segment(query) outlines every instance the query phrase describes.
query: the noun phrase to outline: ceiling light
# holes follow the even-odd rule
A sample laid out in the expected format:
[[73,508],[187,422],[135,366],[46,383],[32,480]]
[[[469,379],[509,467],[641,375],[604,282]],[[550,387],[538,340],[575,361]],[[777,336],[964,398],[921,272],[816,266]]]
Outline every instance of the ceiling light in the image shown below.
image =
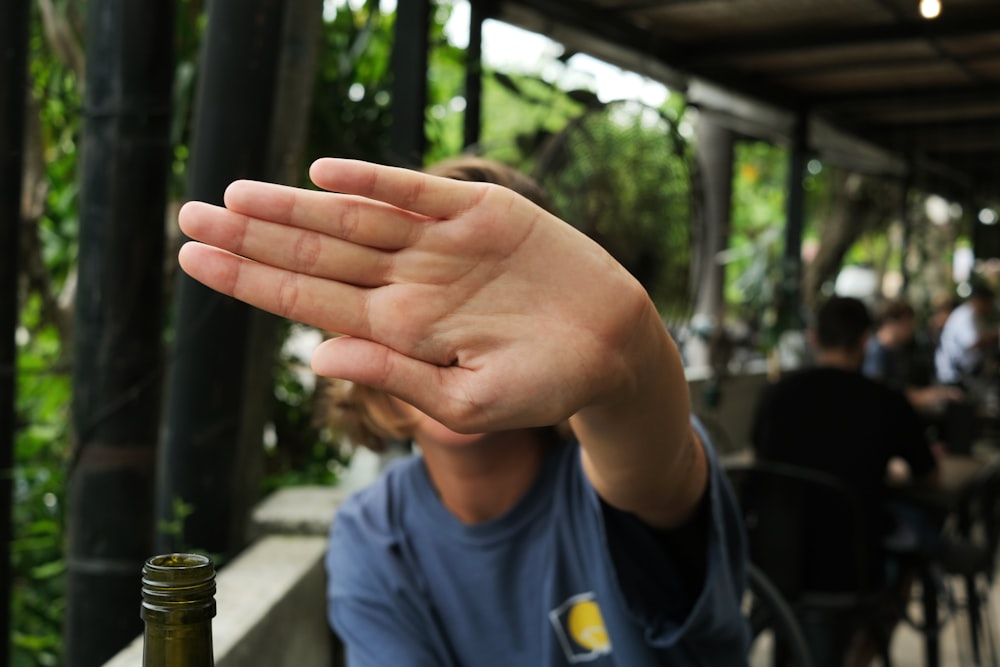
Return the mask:
[[919,10],[922,16],[927,19],[931,19],[935,18],[940,14],[941,8],[941,4],[940,0],[920,0]]

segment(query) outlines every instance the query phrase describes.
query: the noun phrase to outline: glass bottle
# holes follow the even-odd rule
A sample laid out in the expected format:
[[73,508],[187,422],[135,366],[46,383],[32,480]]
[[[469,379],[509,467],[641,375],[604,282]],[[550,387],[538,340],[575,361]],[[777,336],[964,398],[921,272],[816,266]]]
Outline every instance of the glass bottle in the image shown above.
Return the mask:
[[145,623],[143,667],[213,667],[212,619],[216,614],[214,565],[210,559],[202,555],[176,553],[155,556],[148,559],[143,567],[141,615]]

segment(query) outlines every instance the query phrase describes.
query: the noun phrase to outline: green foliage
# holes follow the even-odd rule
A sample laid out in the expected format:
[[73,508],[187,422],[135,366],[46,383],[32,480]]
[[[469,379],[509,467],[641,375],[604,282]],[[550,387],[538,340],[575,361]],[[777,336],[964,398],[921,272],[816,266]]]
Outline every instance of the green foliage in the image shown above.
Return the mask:
[[732,198],[730,244],[725,256],[726,265],[725,296],[730,309],[741,317],[767,329],[774,326],[777,315],[775,308],[778,298],[776,291],[780,284],[781,258],[784,246],[783,223],[786,217],[785,204],[785,191],[787,187],[787,150],[764,142],[738,142],[734,150],[735,157]]
[[566,130],[553,137],[542,150],[535,168],[540,181],[552,195],[556,209],[562,216],[596,240],[643,283],[662,312],[671,315],[683,314],[688,309],[691,235],[691,174],[687,144],[680,136],[672,119],[660,111],[637,103],[622,102],[594,108],[572,121]]
[[376,2],[369,2],[357,10],[345,3],[324,25],[318,70],[309,130],[307,161],[320,156],[332,156],[374,160],[382,160],[386,154],[391,100],[389,64],[395,15],[382,15]]
[[38,114],[39,130],[37,137],[28,136],[25,141],[37,141],[45,171],[43,183],[38,185],[46,191],[44,210],[37,222],[39,238],[49,276],[53,283],[52,288],[58,290],[69,275],[76,261],[76,241],[79,219],[77,211],[77,148],[81,125],[82,96],[77,75],[60,61],[47,47],[36,15],[29,39],[31,95]]
[[54,665],[59,663],[61,642],[60,632],[63,609],[65,518],[64,510],[65,464],[69,446],[70,379],[62,362],[62,344],[55,328],[40,323],[40,298],[32,296],[22,310],[22,327],[18,342],[18,374],[16,411],[21,424],[15,436],[14,498],[14,536],[10,546],[12,563],[13,664],[18,665]]
[[[345,453],[339,447],[339,435],[324,418],[325,400],[322,383],[318,383],[307,362],[289,345],[285,345],[281,352],[274,383],[274,396],[278,406],[273,416],[273,431],[265,436],[265,475],[262,492],[267,493],[279,487],[310,484],[331,485],[337,482],[339,473],[347,462]],[[284,340],[294,340],[298,336],[308,335],[309,328],[299,325],[289,326]]]
[[28,169],[25,184],[42,198],[33,218],[25,221],[27,236],[37,240],[38,256],[25,256],[29,279],[22,282],[20,324],[17,339],[17,396],[15,409],[19,425],[15,437],[13,480],[14,494],[13,537],[10,547],[11,557],[12,665],[60,665],[66,530],[64,506],[67,458],[70,450],[70,379],[67,361],[70,344],[60,338],[56,305],[60,293],[75,269],[78,225],[77,198],[77,159],[82,101],[78,76],[54,54],[45,41],[36,6],[29,37],[30,96],[37,118],[29,118],[28,153],[38,152],[40,174]]
[[182,498],[176,497],[172,499],[169,519],[161,519],[157,524],[157,532],[161,534],[172,538],[175,544],[182,545],[177,547],[177,551],[188,551],[187,547],[183,546],[184,542],[184,527],[186,519],[194,513],[194,506],[190,503],[185,502]]
[[487,71],[484,77],[483,107],[490,110],[483,120],[480,149],[482,153],[500,161],[517,166],[526,172],[535,173],[538,154],[545,143],[584,111],[584,107],[556,86],[538,77]]
[[425,160],[429,165],[459,153],[464,149],[464,126],[466,59],[464,50],[449,43],[444,33],[444,27],[451,15],[452,2],[445,2],[438,5],[429,37],[430,47],[428,62],[428,105],[425,123],[425,131],[428,143]]

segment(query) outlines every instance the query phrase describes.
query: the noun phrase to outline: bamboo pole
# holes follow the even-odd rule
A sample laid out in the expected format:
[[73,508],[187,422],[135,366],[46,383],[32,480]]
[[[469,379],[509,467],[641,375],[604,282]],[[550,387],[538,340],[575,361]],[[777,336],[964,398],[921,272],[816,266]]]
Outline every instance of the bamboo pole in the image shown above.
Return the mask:
[[29,7],[29,0],[9,0],[0,4],[0,122],[0,667],[7,667],[10,655],[11,613],[11,573],[10,546],[12,538],[12,483],[15,430],[16,354],[15,334],[19,316],[17,282],[21,211],[21,194],[24,148],[23,144]]
[[92,0],[88,3],[86,82],[80,168],[79,278],[74,317],[73,418],[73,453],[69,479],[68,507],[67,602],[64,651],[74,666],[85,667],[102,663],[143,630],[137,608],[138,575],[152,545],[153,469],[159,427],[162,338],[164,228],[170,149],[171,93],[174,69],[173,40],[174,1],[166,0]]
[[[276,340],[275,318],[208,289],[180,272],[176,288],[175,335],[166,394],[165,435],[157,465],[156,509],[159,520],[184,520],[178,534],[157,534],[157,552],[182,547],[208,551],[225,559],[244,547],[251,499],[257,492],[250,480],[262,454],[261,435],[267,411]],[[269,179],[268,158],[285,3],[279,0],[214,0],[210,3],[207,31],[202,45],[189,176],[189,198],[221,205],[226,187],[239,178]],[[179,503],[190,510],[186,518],[174,515]]]

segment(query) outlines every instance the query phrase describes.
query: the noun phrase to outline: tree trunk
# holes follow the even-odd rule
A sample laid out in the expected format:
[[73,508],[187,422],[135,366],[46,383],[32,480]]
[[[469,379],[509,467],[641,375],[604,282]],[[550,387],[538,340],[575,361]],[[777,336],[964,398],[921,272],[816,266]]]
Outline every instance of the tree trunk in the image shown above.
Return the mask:
[[163,226],[169,163],[170,104],[173,74],[173,3],[138,0],[91,0],[88,7],[88,59],[81,159],[79,278],[74,327],[73,416],[74,447],[68,494],[69,532],[65,653],[75,666],[100,665],[142,630],[137,608],[138,574],[151,549],[153,467],[159,428],[161,371]]
[[894,203],[899,197],[888,196],[888,187],[885,183],[853,173],[839,172],[836,177],[830,213],[823,219],[818,250],[816,255],[805,271],[803,299],[810,311],[818,305],[824,283],[835,278],[841,268],[845,255],[864,232],[884,226],[892,212]]

